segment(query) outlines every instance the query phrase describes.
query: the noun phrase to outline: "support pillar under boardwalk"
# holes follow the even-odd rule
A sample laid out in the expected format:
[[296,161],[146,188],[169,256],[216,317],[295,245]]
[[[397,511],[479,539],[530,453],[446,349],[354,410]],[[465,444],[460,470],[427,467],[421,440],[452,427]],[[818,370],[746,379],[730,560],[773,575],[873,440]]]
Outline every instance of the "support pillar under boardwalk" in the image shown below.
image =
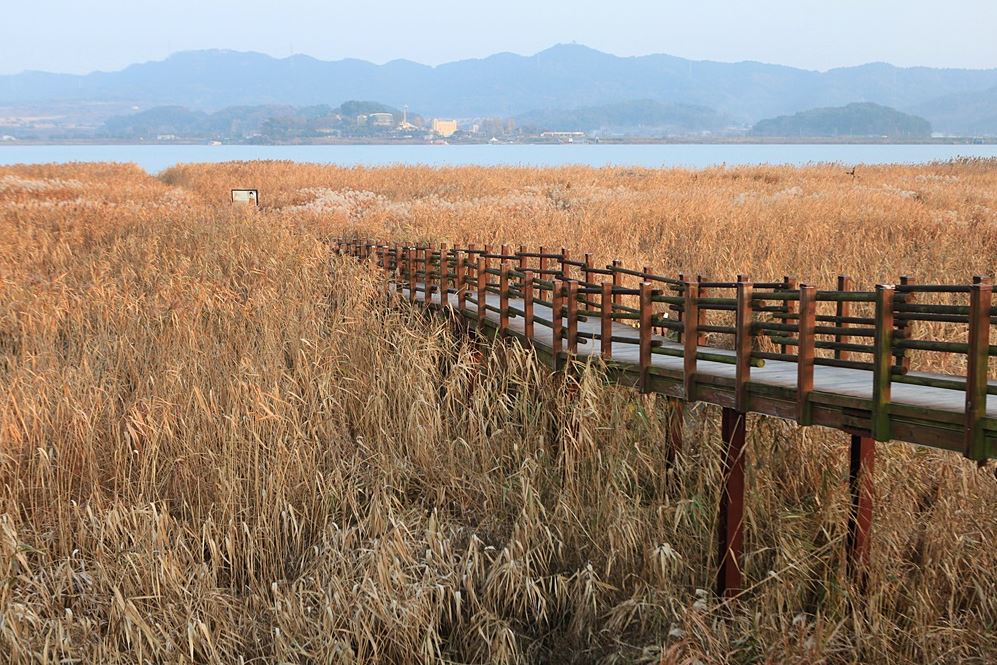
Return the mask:
[[870,558],[871,529],[874,493],[873,477],[875,456],[875,441],[871,436],[851,435],[849,485],[851,500],[851,506],[849,520],[847,561],[850,574],[860,583],[864,582],[865,574]]
[[676,460],[676,456],[682,451],[684,430],[685,405],[684,401],[670,396],[667,401],[670,408],[668,412],[667,435],[666,468],[670,468],[674,467]]
[[746,428],[745,423],[746,415],[730,408],[722,408],[721,433],[725,448],[723,466],[723,483],[719,506],[717,595],[724,597],[736,596],[743,588],[742,556],[743,548],[744,486],[744,453]]

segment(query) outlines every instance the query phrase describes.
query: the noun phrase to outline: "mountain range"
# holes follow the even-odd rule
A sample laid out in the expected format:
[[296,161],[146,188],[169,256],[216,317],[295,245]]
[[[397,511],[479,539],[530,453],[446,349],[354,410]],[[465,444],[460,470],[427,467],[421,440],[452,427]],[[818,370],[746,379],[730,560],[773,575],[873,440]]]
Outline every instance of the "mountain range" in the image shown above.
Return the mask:
[[705,107],[713,118],[722,117],[747,127],[762,119],[816,108],[870,101],[929,119],[935,131],[963,135],[997,135],[997,69],[975,70],[916,67],[904,69],[881,62],[820,72],[757,62],[728,63],[690,60],[662,54],[623,58],[578,45],[559,45],[529,56],[507,53],[431,66],[400,59],[380,65],[356,59],[322,61],[302,54],[280,59],[257,53],[214,50],[181,52],[159,61],[131,65],[119,71],[74,75],[30,71],[0,77],[0,105],[82,102],[126,102],[144,108],[159,105],[178,105],[206,113],[234,105],[337,105],[347,99],[375,99],[399,108],[406,104],[430,115],[456,117],[511,117],[562,109],[583,109],[639,100],[689,107]]

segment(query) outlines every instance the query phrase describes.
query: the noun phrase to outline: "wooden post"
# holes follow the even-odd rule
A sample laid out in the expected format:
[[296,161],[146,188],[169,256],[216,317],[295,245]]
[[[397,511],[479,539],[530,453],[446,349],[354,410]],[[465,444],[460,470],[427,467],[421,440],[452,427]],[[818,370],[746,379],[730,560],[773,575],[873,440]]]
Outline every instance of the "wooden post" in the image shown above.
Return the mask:
[[743,589],[743,527],[744,505],[744,475],[745,423],[746,415],[737,413],[734,409],[722,408],[722,436],[725,449],[723,468],[723,482],[720,499],[719,514],[717,595],[728,598],[736,595]]
[[699,316],[698,309],[699,287],[697,282],[684,282],[684,289],[685,294],[684,311],[685,315],[684,322],[684,380],[685,398],[687,402],[695,402],[695,379],[699,337],[698,326]]
[[[540,256],[539,263],[539,272],[538,279],[545,281],[554,281],[553,276],[548,274],[549,266],[548,250],[545,246],[540,246],[539,251]],[[540,287],[539,292],[540,300],[546,300],[545,294],[546,290]]]
[[612,357],[612,328],[613,320],[612,316],[613,312],[613,286],[612,282],[601,282],[600,307],[600,349],[601,355],[604,360],[610,360]]
[[[512,255],[510,246],[507,244],[502,244],[499,251],[501,258],[499,260],[499,267],[500,273],[499,278],[501,281],[501,271],[509,268],[510,264],[510,259],[506,258]],[[501,297],[501,284],[500,286],[500,299]]]
[[802,425],[808,425],[812,423],[812,413],[811,394],[813,390],[813,382],[815,362],[816,289],[813,285],[801,285],[799,292],[798,346],[797,369],[797,422]]
[[476,265],[477,291],[477,302],[476,307],[477,319],[479,327],[483,327],[486,316],[487,290],[487,281],[488,275],[485,269],[488,260],[480,256],[478,257]]
[[503,335],[507,333],[509,325],[509,270],[508,265],[503,262],[500,275],[500,306],[499,329],[499,334]]
[[533,283],[528,280],[523,286],[522,292],[524,304],[524,333],[528,339],[532,340],[534,336],[534,306]]
[[435,259],[435,267],[433,267],[433,285],[429,295],[429,302],[432,306],[434,296],[438,295],[442,305],[445,279],[444,251],[441,246],[439,250],[431,249],[430,254],[430,265],[432,265]]
[[399,296],[402,292],[404,287],[403,282],[404,266],[402,250],[396,243],[393,249],[393,260],[394,282],[396,292]]
[[[696,313],[697,345],[700,346],[705,346],[707,343],[707,336],[705,332],[698,332],[706,323],[706,318],[707,310],[698,307],[697,304]],[[706,290],[701,288],[697,288],[698,297],[705,298],[709,295]],[[697,277],[697,284],[707,281],[699,274]]]
[[572,356],[577,354],[578,342],[578,284],[577,280],[572,279],[567,281],[567,308],[568,330],[567,338],[568,344],[568,351]]
[[[837,281],[837,290],[843,292],[850,292],[853,288],[853,282],[852,278],[846,275],[840,275]],[[836,317],[849,317],[851,314],[851,303],[847,301],[841,300],[836,303]],[[851,356],[848,351],[837,348],[834,351],[834,358],[838,360],[846,360]],[[845,344],[850,343],[850,336],[846,335],[835,335],[835,342],[838,344]],[[838,320],[834,325],[844,328],[849,327],[848,324]]]
[[429,254],[429,261],[430,271],[433,276],[433,286],[429,293],[429,304],[432,305],[434,296],[440,295],[440,302],[442,302],[443,284],[443,250],[437,250],[434,248],[430,247]]
[[427,244],[424,255],[424,279],[425,283],[424,298],[424,306],[428,308],[431,306],[433,294],[436,290],[433,262],[435,255],[435,247],[431,244]]
[[988,381],[990,322],[990,311],[992,304],[992,286],[989,279],[980,278],[971,286],[968,339],[966,406],[965,439],[965,455],[971,459],[984,462],[988,457],[987,445],[982,422],[986,416]]
[[[420,277],[419,273],[421,264],[421,246],[417,244],[413,246],[413,269],[412,280],[417,287],[420,282]],[[417,293],[413,298],[413,303],[417,302],[418,298]]]
[[[685,316],[684,305],[680,307],[675,307],[676,313],[676,318],[677,322],[682,323],[685,321]],[[685,330],[684,332],[684,326],[676,332],[676,341],[679,343],[683,343]],[[682,272],[677,275],[679,283],[685,284],[686,281]]]
[[[784,291],[793,291],[797,290],[797,280],[788,276],[784,276],[783,283],[783,287]],[[784,312],[787,314],[794,314],[798,312],[798,308],[799,302],[788,300],[784,302]],[[783,355],[787,353],[787,346],[783,343],[780,347],[780,351]],[[787,318],[783,321],[789,323],[791,319]]]
[[[894,353],[896,366],[901,374],[905,374],[910,370],[911,357],[911,353],[908,349],[897,348]],[[913,324],[908,318],[900,321],[895,321],[895,329],[894,334],[896,339],[903,340],[907,340],[912,336]],[[916,300],[916,295],[912,292],[902,292],[903,304],[914,304]],[[909,286],[914,284],[913,278],[907,275],[900,277],[900,285]]]
[[527,248],[521,244],[517,253],[518,263],[517,268],[520,274],[519,277],[519,292],[522,295],[526,282],[531,279],[532,275],[529,269],[529,258],[523,255],[527,253]]
[[612,298],[614,307],[622,304],[622,293],[616,292],[617,289],[621,289],[623,285],[623,274],[617,270],[622,267],[622,262],[614,259],[610,267],[612,271],[612,284],[614,291]]
[[434,273],[433,268],[433,262],[435,255],[435,250],[432,244],[427,244],[424,253],[424,291],[423,304],[426,309],[431,308],[433,295],[436,290]]
[[479,295],[479,323],[483,324],[487,314],[487,288],[490,277],[489,272],[491,265],[491,259],[486,256],[493,253],[490,244],[485,244],[479,257],[479,262],[477,271]]
[[552,329],[552,352],[554,368],[556,370],[560,368],[560,359],[562,348],[563,323],[562,319],[563,301],[563,296],[565,285],[563,280],[558,279],[554,282],[551,299],[552,305],[551,327]]
[[415,254],[417,250],[412,247],[406,248],[407,256],[408,269],[409,297],[410,303],[414,304],[416,301],[416,263]]
[[751,303],[753,287],[747,276],[739,274],[736,289],[735,346],[736,361],[735,374],[735,408],[737,412],[743,414],[747,412],[748,398],[748,393],[747,389],[750,378],[752,345],[752,307]]
[[584,256],[583,281],[586,287],[592,286],[594,284],[592,280],[591,271],[594,266],[592,255],[591,253],[585,253]]
[[483,261],[483,269],[486,274],[491,267],[491,258],[487,256],[492,254],[492,250],[491,245],[485,244],[482,250],[481,257],[480,257]]
[[570,266],[568,262],[570,259],[570,252],[566,248],[562,247],[560,251],[560,265],[561,279],[565,280],[570,279]]
[[457,308],[459,312],[463,313],[466,307],[466,296],[467,288],[465,275],[464,256],[464,252],[456,249],[454,253],[455,259],[455,285],[457,297]]
[[[420,277],[423,293],[421,299],[421,303],[425,308],[425,300],[427,287],[426,254],[426,247],[424,246],[417,246],[416,253],[416,280],[417,288],[420,283]],[[415,299],[419,301],[419,296]]]
[[864,585],[870,554],[870,541],[874,493],[873,476],[875,456],[875,440],[871,437],[854,434],[851,436],[850,455],[849,487],[851,499],[849,521],[847,562],[850,573],[860,584]]
[[639,287],[639,367],[640,374],[639,383],[640,392],[645,394],[650,392],[651,342],[652,330],[652,288],[650,282],[642,281]]
[[435,248],[433,244],[427,244],[424,256],[425,260],[425,275],[424,280],[425,284],[424,297],[424,307],[431,308],[433,296],[437,289],[436,284],[437,277],[433,265],[436,252]]
[[[641,282],[651,282],[649,277],[652,273],[650,267],[645,265],[643,268],[642,273]],[[653,319],[654,314],[654,310],[653,299],[652,301],[650,315]],[[650,331],[653,336],[654,330],[653,325]],[[666,332],[663,330],[660,331],[664,334]]]
[[893,301],[895,290],[894,285],[877,285],[876,289],[872,405],[871,415],[872,425],[872,436],[878,441],[889,441],[891,436],[890,416],[891,388],[893,314]]
[[441,243],[440,248],[440,307],[443,308],[449,304],[450,282],[450,263],[449,259],[450,255],[448,247],[446,243]]
[[478,261],[481,251],[476,248],[474,243],[469,243],[467,247],[467,259],[465,273],[465,278],[468,284],[467,293],[472,293],[476,291],[477,279]]

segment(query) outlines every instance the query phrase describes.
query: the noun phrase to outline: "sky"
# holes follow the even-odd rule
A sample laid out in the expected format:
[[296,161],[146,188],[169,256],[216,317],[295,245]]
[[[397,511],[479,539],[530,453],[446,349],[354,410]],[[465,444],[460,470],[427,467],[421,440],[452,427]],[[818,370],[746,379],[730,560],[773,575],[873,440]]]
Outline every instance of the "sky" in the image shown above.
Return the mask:
[[161,59],[176,51],[215,48],[263,52],[280,58],[300,52],[326,61],[350,57],[381,63],[401,57],[430,65],[506,51],[530,55],[557,43],[578,43],[621,56],[663,53],[694,59],[728,61],[754,60],[820,70],[878,61],[904,66],[997,68],[997,1],[993,0],[604,0],[431,0],[427,2],[402,2],[395,0],[170,0],[164,3],[144,0],[9,0],[0,11],[0,75],[29,69],[73,73],[119,69],[131,63]]

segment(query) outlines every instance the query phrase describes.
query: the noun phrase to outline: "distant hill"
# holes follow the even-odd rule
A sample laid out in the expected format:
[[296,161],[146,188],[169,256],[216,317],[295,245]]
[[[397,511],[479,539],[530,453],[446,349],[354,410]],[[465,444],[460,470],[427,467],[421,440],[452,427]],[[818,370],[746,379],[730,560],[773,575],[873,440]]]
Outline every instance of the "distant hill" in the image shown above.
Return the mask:
[[720,131],[730,124],[730,120],[712,108],[703,106],[660,102],[652,100],[636,100],[625,102],[566,110],[538,110],[516,116],[516,122],[520,127],[542,131],[574,131],[620,133],[634,133],[644,136],[686,134],[705,131]]
[[559,45],[528,57],[504,52],[486,58],[457,61],[433,67],[399,59],[382,65],[351,59],[327,62],[301,55],[278,59],[261,54],[214,50],[179,53],[161,61],[136,64],[116,72],[98,72],[82,76],[33,72],[0,77],[0,105],[50,101],[122,101],[141,106],[182,106],[205,113],[231,106],[290,105],[299,107],[333,103],[346,99],[377,99],[396,108],[408,104],[426,113],[446,117],[512,117],[540,109],[587,109],[635,99],[707,107],[746,125],[765,118],[818,107],[840,106],[857,100],[906,110],[946,96],[980,92],[997,86],[997,70],[901,68],[879,63],[820,72],[754,62],[726,63],[690,60],[662,54],[622,58],[577,45]]
[[819,108],[763,120],[755,124],[751,132],[755,136],[784,137],[886,137],[896,139],[927,138],[931,136],[931,124],[923,118],[903,113],[894,109],[870,103],[853,103],[841,107]]
[[997,136],[997,86],[984,91],[959,93],[943,96],[917,105],[908,110],[917,114],[930,119],[934,130],[943,133],[962,136]]
[[103,129],[107,135],[126,138],[135,138],[154,137],[159,134],[193,135],[206,131],[210,115],[200,111],[192,111],[182,106],[161,106],[130,115],[112,117],[105,122]]
[[[252,138],[282,140],[312,138],[339,131],[348,126],[351,135],[363,134],[366,129],[357,125],[357,117],[362,114],[381,112],[391,113],[397,121],[402,115],[401,111],[385,104],[368,101],[348,101],[336,108],[325,105],[298,107],[282,105],[241,106],[229,107],[213,113],[193,110],[180,106],[161,106],[132,114],[112,117],[106,121],[99,131],[100,135],[117,139],[154,139],[163,135],[181,138],[239,139]],[[410,119],[421,122],[421,118],[416,114],[411,114]]]

